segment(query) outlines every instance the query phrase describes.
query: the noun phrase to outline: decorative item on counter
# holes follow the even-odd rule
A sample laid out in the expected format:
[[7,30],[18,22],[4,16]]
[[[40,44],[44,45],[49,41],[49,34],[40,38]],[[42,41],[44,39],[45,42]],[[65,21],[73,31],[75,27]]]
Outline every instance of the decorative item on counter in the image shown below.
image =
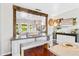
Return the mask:
[[61,45],[64,47],[69,48],[74,47],[72,48],[77,48],[79,46],[77,44],[70,42],[63,42]]
[[79,29],[73,29],[72,28],[71,33],[77,33],[77,30]]
[[66,43],[62,45],[65,47],[73,47],[73,45],[69,43]]
[[36,29],[40,36],[41,35],[44,33],[46,34],[45,28],[46,30],[46,25],[41,23],[43,22],[40,20],[34,20],[35,26],[36,24]]
[[43,33],[46,26],[44,25],[40,25],[35,28],[41,33]]

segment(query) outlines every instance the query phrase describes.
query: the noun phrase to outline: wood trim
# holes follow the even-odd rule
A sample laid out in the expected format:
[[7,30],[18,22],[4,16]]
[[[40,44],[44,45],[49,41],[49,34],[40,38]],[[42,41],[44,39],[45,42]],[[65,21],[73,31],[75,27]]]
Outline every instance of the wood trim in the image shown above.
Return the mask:
[[37,15],[41,16],[45,16],[46,18],[46,36],[48,33],[47,34],[48,31],[48,25],[47,24],[48,20],[47,22],[48,18],[48,14],[40,12],[33,10],[25,8],[19,6],[13,5],[13,37],[15,40],[16,34],[16,11],[23,11],[28,13]]
[[48,44],[44,44],[43,47],[47,49],[48,49]]
[[46,35],[48,35],[48,16],[46,16]]
[[32,14],[43,16],[46,16],[47,18],[48,14],[40,12],[33,10],[25,8],[19,6],[13,5],[13,8],[17,10],[15,11],[22,11]]
[[15,34],[16,30],[16,10],[13,5],[13,38],[17,37],[16,36],[16,32]]

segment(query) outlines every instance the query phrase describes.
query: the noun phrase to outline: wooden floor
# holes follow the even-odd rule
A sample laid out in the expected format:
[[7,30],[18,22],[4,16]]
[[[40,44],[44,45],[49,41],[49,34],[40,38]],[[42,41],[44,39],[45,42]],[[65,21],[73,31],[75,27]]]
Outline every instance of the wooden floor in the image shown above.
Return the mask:
[[55,54],[51,53],[48,49],[44,48],[41,46],[33,48],[32,48],[24,51],[24,56],[57,56]]

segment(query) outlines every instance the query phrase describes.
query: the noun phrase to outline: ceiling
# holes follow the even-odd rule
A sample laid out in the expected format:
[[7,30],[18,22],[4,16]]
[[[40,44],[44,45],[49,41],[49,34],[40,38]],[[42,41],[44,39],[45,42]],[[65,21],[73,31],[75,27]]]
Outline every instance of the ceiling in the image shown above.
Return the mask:
[[64,12],[66,12],[73,9],[78,8],[79,4],[77,3],[16,3],[14,4],[22,7],[31,9],[35,10],[36,9],[40,9],[42,13],[43,12],[47,13],[51,16],[54,16],[60,14]]

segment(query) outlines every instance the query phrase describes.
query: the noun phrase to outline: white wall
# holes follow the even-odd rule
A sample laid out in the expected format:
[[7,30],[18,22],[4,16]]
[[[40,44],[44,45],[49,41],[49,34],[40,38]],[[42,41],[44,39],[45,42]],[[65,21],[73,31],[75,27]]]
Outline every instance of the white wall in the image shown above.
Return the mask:
[[12,26],[13,22],[12,7],[12,4],[1,4],[1,8],[2,6],[1,11],[1,24],[0,22],[1,28],[0,26],[1,32],[1,55],[6,55],[4,54],[10,53],[11,47],[10,49],[11,45],[11,42],[10,41],[13,36],[13,24]]
[[[0,56],[1,54],[1,29],[0,30]],[[0,14],[0,25],[1,23],[1,13]],[[0,8],[1,8],[1,4],[0,3]],[[0,10],[1,12],[1,9]],[[1,24],[0,26],[1,27]]]

